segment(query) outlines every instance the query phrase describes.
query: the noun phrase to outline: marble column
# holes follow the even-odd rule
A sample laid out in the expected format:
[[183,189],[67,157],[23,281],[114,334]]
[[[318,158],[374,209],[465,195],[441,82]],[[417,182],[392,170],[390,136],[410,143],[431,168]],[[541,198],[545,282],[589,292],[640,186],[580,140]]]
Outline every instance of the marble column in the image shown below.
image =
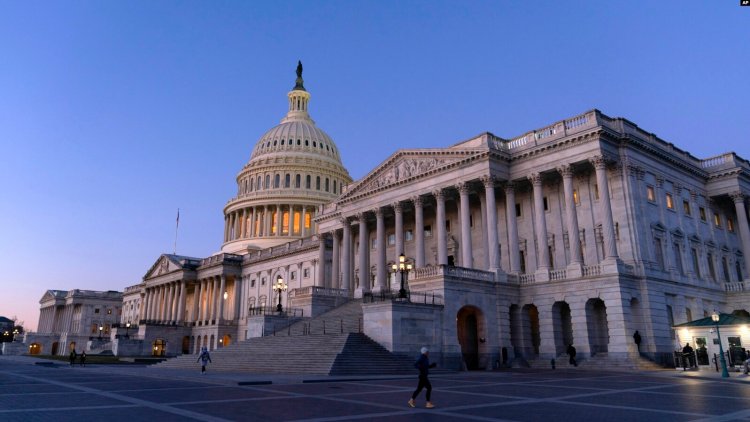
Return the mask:
[[578,220],[577,221],[576,205],[573,190],[572,180],[573,178],[573,171],[571,165],[562,165],[557,170],[562,176],[566,210],[566,219],[568,234],[570,257],[571,264],[581,265],[582,262],[581,255]]
[[282,236],[282,224],[283,216],[282,205],[277,203],[276,208],[276,237],[278,237]]
[[462,266],[466,268],[473,268],[473,255],[471,235],[470,216],[469,191],[469,186],[465,183],[459,183],[456,187],[459,192],[460,202],[460,214],[461,236]]
[[262,236],[268,237],[272,235],[270,229],[272,221],[270,210],[270,206],[265,204],[264,209],[262,227],[262,232],[263,230]]
[[447,256],[447,242],[445,222],[446,218],[445,203],[445,195],[443,189],[439,189],[432,192],[436,200],[436,220],[435,224],[436,226],[438,265],[447,265],[448,261]]
[[425,266],[424,228],[423,200],[421,196],[414,196],[412,200],[415,210],[415,226],[414,230],[415,238],[415,267],[420,268]]
[[734,202],[738,225],[740,238],[741,240],[745,265],[744,279],[750,278],[750,231],[745,204],[745,195],[741,192],[734,192],[731,196]]
[[359,221],[359,273],[360,287],[362,292],[369,292],[371,283],[369,265],[368,261],[369,255],[369,234],[367,225],[366,216],[364,213],[359,213],[357,217]]
[[143,297],[142,298],[141,303],[142,305],[140,311],[140,315],[139,320],[147,320],[148,318],[148,294],[149,290],[145,288],[145,292]]
[[339,275],[340,273],[340,259],[341,253],[340,246],[340,238],[338,233],[338,229],[331,232],[333,239],[332,263],[331,278],[331,287],[336,289],[340,289],[341,287]]
[[376,218],[376,251],[377,255],[376,266],[376,275],[377,291],[382,292],[387,290],[387,286],[386,286],[388,274],[386,263],[386,232],[383,208],[379,207],[374,210]]
[[595,168],[600,200],[600,214],[602,218],[602,226],[605,250],[605,259],[618,259],[618,255],[615,235],[615,231],[611,207],[608,183],[608,179],[606,165],[606,159],[602,156],[597,156],[590,159]]
[[546,213],[544,207],[544,203],[542,181],[541,174],[537,173],[532,173],[529,177],[533,190],[534,207],[537,250],[537,270],[548,270],[550,267],[550,262],[546,223]]
[[512,182],[510,182],[505,185],[506,214],[508,237],[508,245],[507,249],[509,254],[510,268],[511,273],[517,274],[521,272],[519,242],[516,211],[516,207],[514,186]]
[[203,296],[203,281],[198,279],[195,286],[194,299],[194,314],[193,316],[194,322],[203,321],[203,306],[202,302]]
[[221,274],[220,279],[220,286],[218,292],[217,290],[218,295],[217,300],[218,302],[216,320],[217,318],[217,324],[224,319],[224,306],[225,304],[224,293],[226,290],[226,276]]
[[403,208],[400,202],[397,202],[392,205],[394,210],[395,216],[395,261],[398,262],[398,256],[403,253],[405,253],[404,248]]
[[300,229],[301,237],[304,237],[303,238],[307,236],[307,230],[305,225],[307,208],[304,204],[301,208]]
[[242,315],[241,305],[242,301],[243,294],[242,293],[245,282],[244,277],[240,276],[234,278],[233,306],[233,311],[230,318],[232,320],[238,320]]
[[325,281],[325,257],[326,237],[326,233],[321,233],[319,236],[318,261],[318,265],[316,269],[317,272],[315,285],[321,287],[329,287]]
[[227,242],[229,239],[229,216],[227,215],[225,215],[225,221],[224,238],[224,242]]
[[487,225],[487,237],[489,261],[489,271],[495,271],[500,268],[499,251],[499,246],[497,226],[497,211],[495,193],[494,189],[495,181],[494,177],[489,176],[482,179],[485,190],[486,213]]
[[342,217],[341,222],[343,226],[343,239],[342,254],[341,258],[342,262],[342,288],[351,293],[352,290],[350,260],[351,250],[351,228],[349,220]]

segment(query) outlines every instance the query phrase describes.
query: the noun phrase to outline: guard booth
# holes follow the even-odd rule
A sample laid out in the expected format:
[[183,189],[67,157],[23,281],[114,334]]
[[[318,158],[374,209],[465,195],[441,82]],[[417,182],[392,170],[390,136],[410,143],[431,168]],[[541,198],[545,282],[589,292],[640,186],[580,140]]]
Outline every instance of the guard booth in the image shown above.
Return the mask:
[[[676,369],[695,368],[702,370],[718,370],[720,357],[719,340],[723,349],[728,368],[738,370],[749,356],[747,350],[750,345],[750,316],[745,315],[746,311],[737,311],[731,314],[719,313],[719,322],[714,322],[711,316],[673,326],[679,346],[673,353]],[[692,353],[683,353],[686,344],[692,348]],[[720,334],[720,340],[717,334],[717,327]]]

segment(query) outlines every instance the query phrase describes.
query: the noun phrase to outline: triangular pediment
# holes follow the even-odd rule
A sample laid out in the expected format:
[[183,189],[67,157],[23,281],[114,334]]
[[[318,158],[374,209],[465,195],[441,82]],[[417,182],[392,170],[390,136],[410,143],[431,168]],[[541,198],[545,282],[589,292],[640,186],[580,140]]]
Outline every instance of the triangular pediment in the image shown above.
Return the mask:
[[39,302],[41,303],[52,300],[64,298],[67,294],[67,291],[53,290],[47,290]]
[[383,190],[443,171],[469,161],[485,153],[486,149],[424,149],[422,150],[407,150],[397,151],[367,175],[347,190],[337,201],[341,201],[368,193]]
[[154,278],[174,271],[181,270],[182,266],[180,262],[175,255],[171,255],[165,254],[160,256],[148,271],[144,277],[144,280]]

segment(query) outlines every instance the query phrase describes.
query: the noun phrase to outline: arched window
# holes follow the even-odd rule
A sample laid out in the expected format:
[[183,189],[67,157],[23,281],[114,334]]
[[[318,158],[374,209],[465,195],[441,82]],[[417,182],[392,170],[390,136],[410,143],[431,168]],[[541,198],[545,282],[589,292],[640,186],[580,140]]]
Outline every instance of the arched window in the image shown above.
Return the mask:
[[317,176],[316,179],[316,190],[318,190],[318,192],[321,188],[321,180],[320,176]]
[[290,188],[291,182],[291,175],[287,173],[285,176],[285,182],[284,187],[286,188]]
[[308,175],[306,177],[306,189],[311,189],[311,177],[312,176]]
[[283,146],[285,144],[285,140],[283,139],[282,139],[280,144]]
[[274,180],[274,188],[279,188],[280,186],[280,175],[278,174],[276,174]]
[[295,177],[295,188],[300,188],[301,186],[301,175],[299,174],[298,173]]
[[261,188],[262,179],[261,176],[258,176],[256,180],[256,190],[260,190]]
[[333,180],[333,193],[336,194],[337,192],[337,181],[335,180]]
[[312,145],[314,146],[312,147],[317,147],[317,145],[316,141],[313,141]]
[[330,178],[326,178],[325,181],[325,190],[326,192],[330,192],[329,179]]
[[255,181],[254,177],[251,177],[249,180],[249,191],[253,191]]
[[305,140],[305,146],[309,146],[309,140]]
[[267,189],[271,188],[270,187],[270,175],[266,175],[265,178],[265,184],[264,188]]
[[274,140],[273,143],[274,146],[277,146],[277,140]]
[[301,141],[299,138],[297,141],[297,146],[300,146],[301,145]]

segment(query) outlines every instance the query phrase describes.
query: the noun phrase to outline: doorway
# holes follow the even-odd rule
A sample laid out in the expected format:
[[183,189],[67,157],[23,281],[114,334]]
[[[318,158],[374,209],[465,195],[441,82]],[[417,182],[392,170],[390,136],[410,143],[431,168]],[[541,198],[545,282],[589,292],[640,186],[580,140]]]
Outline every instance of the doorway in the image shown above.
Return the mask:
[[483,329],[483,318],[481,312],[478,308],[471,306],[465,306],[458,311],[457,318],[457,334],[459,343],[461,347],[462,358],[468,370],[475,370],[480,369],[479,355],[480,349],[480,342],[484,343],[484,338],[479,336]]
[[162,339],[156,339],[153,343],[152,351],[153,351],[152,355],[155,356],[161,357],[166,355],[166,341]]

